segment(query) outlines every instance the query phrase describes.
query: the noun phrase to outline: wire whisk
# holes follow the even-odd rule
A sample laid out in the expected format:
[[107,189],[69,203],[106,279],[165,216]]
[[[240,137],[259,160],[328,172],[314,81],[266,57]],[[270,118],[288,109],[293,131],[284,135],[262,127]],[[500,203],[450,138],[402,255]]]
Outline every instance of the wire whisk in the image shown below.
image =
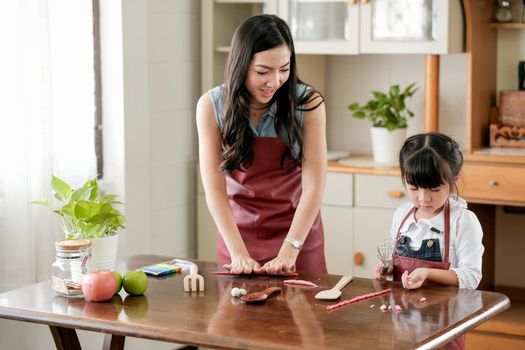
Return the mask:
[[377,245],[378,257],[382,264],[383,264],[381,272],[382,275],[386,274],[389,268],[392,264],[395,245],[393,240],[391,237],[384,240]]

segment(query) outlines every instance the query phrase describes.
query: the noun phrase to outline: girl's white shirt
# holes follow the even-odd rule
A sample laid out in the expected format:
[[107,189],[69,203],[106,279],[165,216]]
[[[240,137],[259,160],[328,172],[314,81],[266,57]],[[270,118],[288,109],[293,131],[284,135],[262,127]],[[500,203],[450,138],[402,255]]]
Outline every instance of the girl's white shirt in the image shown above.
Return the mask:
[[[456,273],[459,284],[459,288],[476,289],[482,277],[482,257],[484,250],[482,243],[483,232],[479,221],[474,213],[467,209],[467,202],[460,197],[449,196],[450,208],[450,230],[449,255],[450,269]],[[442,256],[444,256],[444,212],[442,211],[431,219],[422,219],[416,221],[414,215],[409,215],[399,233],[410,237],[410,248],[418,250],[424,239],[438,239]],[[395,242],[398,229],[404,219],[412,208],[413,204],[409,202],[397,208],[394,214],[391,231],[391,235]],[[433,227],[441,232],[437,233],[430,229]]]

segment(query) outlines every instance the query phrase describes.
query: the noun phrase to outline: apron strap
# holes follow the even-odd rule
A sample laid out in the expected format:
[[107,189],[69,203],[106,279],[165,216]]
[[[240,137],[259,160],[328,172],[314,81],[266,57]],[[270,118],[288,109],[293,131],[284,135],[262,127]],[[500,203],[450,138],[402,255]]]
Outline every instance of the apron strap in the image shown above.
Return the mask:
[[416,211],[416,207],[412,207],[412,208],[405,217],[402,221],[398,229],[396,237],[396,243],[399,240],[400,236],[400,231],[403,226],[407,220],[410,216],[412,214]]

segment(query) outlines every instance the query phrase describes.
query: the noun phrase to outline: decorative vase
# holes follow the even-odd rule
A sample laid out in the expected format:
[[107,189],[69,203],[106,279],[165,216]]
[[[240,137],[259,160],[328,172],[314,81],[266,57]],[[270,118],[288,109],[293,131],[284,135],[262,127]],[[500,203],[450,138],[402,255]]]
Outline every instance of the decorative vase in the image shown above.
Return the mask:
[[406,134],[406,128],[398,129],[391,131],[383,127],[372,127],[371,132],[373,155],[374,162],[379,164],[392,166],[397,165],[398,161],[399,152],[405,140]]
[[91,262],[93,266],[94,270],[113,270],[116,266],[118,246],[118,235],[114,235],[109,237],[99,238],[90,238],[91,244]]

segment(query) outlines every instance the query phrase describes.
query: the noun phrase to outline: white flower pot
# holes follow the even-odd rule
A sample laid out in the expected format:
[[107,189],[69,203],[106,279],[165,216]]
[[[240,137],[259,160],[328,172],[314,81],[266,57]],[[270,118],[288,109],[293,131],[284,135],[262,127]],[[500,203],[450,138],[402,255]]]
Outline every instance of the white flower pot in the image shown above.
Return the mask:
[[91,244],[91,264],[95,270],[113,270],[116,266],[118,246],[118,234],[113,236],[102,238],[90,238]]
[[383,165],[398,165],[398,160],[399,152],[406,138],[406,128],[400,129],[396,129],[390,132],[384,127],[371,127],[371,133],[374,162]]

